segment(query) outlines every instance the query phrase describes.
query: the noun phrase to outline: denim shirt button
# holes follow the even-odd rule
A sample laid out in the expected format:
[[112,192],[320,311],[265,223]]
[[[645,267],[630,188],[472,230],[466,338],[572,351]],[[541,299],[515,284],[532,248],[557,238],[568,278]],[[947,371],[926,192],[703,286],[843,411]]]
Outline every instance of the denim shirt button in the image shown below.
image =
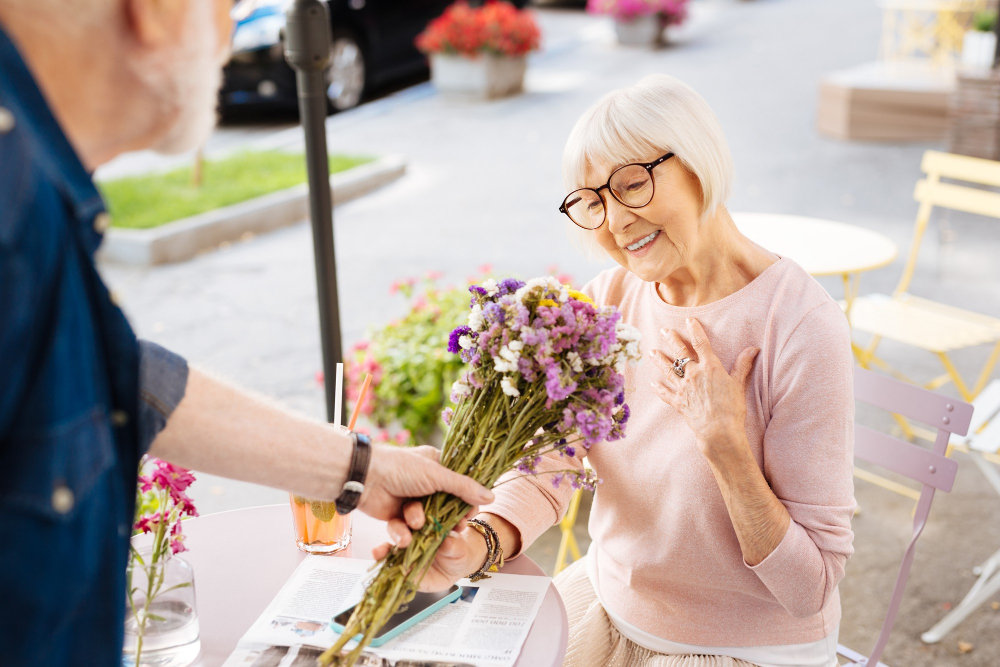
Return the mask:
[[64,485],[58,485],[52,493],[51,503],[54,510],[58,513],[63,515],[69,513],[73,508],[75,501],[74,494],[69,488]]
[[102,234],[107,230],[110,225],[110,216],[105,212],[101,212],[94,218],[93,227],[97,233]]
[[12,113],[7,109],[3,107],[0,107],[0,135],[9,133],[15,127],[15,119]]
[[111,414],[111,421],[114,426],[119,427],[125,426],[129,420],[128,415],[125,411],[121,410],[114,410]]

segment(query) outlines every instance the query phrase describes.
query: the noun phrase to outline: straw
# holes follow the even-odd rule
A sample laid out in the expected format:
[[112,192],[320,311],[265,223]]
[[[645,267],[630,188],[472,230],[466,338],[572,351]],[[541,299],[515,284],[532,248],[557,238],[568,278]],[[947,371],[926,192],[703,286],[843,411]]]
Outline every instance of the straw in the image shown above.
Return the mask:
[[354,430],[355,425],[360,413],[361,407],[365,399],[366,394],[369,388],[372,376],[369,372],[365,378],[357,401],[355,406],[348,426],[348,430]]
[[342,409],[343,387],[343,376],[344,368],[342,363],[336,363],[335,391],[335,403],[333,419],[333,424],[337,426],[342,425]]

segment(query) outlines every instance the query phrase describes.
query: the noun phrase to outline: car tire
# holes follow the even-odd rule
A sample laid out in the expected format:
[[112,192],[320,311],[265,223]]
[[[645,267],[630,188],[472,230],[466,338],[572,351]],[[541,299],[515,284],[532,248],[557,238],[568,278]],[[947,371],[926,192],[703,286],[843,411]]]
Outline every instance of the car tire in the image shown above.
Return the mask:
[[367,87],[367,64],[364,50],[355,35],[349,31],[335,30],[332,36],[331,53],[331,61],[325,73],[328,103],[330,111],[343,111],[357,106],[363,97]]

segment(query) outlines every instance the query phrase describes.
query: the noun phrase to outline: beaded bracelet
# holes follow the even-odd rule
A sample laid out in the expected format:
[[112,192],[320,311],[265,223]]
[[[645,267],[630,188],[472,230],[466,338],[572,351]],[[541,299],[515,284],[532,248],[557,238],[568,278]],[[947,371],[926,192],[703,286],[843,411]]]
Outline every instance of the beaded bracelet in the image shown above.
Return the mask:
[[476,582],[481,580],[490,578],[487,572],[497,572],[504,563],[504,554],[497,534],[495,530],[488,522],[475,518],[469,520],[469,524],[475,529],[483,535],[487,545],[487,555],[483,564],[480,569],[468,577],[471,582]]

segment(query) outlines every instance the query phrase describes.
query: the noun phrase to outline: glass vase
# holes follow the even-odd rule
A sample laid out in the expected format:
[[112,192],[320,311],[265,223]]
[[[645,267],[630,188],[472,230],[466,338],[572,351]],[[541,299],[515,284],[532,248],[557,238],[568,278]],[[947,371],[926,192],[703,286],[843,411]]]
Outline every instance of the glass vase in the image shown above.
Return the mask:
[[352,530],[352,522],[351,515],[341,515],[336,512],[335,503],[305,499],[299,496],[290,495],[296,546],[302,551],[312,554],[332,554],[347,548],[351,542]]
[[193,568],[184,559],[169,553],[153,563],[151,549],[139,551],[141,561],[134,556],[130,559],[127,576],[129,594],[126,601],[125,635],[122,663],[123,667],[184,667],[194,662],[200,651],[199,626],[196,608]]

